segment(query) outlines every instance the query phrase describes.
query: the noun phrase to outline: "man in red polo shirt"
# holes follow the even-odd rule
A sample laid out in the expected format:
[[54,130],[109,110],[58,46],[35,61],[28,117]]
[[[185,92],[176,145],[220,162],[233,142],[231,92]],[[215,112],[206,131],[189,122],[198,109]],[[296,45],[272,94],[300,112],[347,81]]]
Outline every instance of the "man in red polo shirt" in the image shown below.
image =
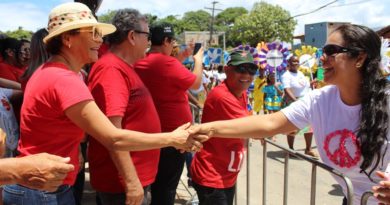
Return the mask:
[[[223,136],[215,136],[203,144],[203,149],[194,156],[191,167],[191,173],[193,184],[199,199],[200,205],[232,205],[235,191],[236,180],[242,164],[244,156],[244,139],[223,138]],[[230,54],[230,59],[225,69],[227,77],[226,80],[212,90],[208,95],[204,107],[202,119],[202,123],[221,120],[228,120],[247,116],[248,112],[246,107],[247,103],[246,91],[250,85],[254,78],[257,68],[250,53],[243,51],[236,51]]]
[[[111,47],[93,66],[88,81],[88,85],[99,108],[105,113],[115,126],[126,129],[150,133],[157,133],[161,132],[160,121],[150,93],[134,70],[133,65],[135,61],[144,57],[148,44],[148,39],[149,29],[146,17],[133,9],[123,9],[118,11],[113,20],[112,24],[117,27],[117,31],[107,37]],[[89,153],[88,153],[92,187],[97,191],[103,205],[120,205],[125,204],[126,197],[125,190],[133,189],[131,196],[127,196],[138,205],[137,198],[144,197],[142,204],[149,204],[147,194],[150,185],[154,182],[157,171],[160,152],[159,149],[144,151],[130,152],[131,158],[127,152],[116,152],[110,158],[110,154],[105,147],[93,138],[90,138]],[[124,184],[123,176],[132,178],[133,184]],[[140,193],[137,189],[139,181],[142,185]],[[144,190],[144,195],[142,193],[142,186]],[[135,165],[136,173],[134,170]]]
[[[138,60],[134,67],[137,73],[150,91],[157,109],[161,124],[162,132],[168,132],[173,130],[184,123],[193,121],[189,105],[187,93],[187,89],[197,89],[201,86],[202,72],[203,49],[201,48],[194,57],[194,68],[193,72],[189,71],[177,58],[170,56],[175,43],[173,26],[167,23],[159,23],[151,26],[151,48],[145,59]],[[152,205],[173,205],[176,193],[176,189],[184,166],[185,159],[184,154],[172,147],[161,149],[161,153],[158,171],[155,182],[152,186]]]

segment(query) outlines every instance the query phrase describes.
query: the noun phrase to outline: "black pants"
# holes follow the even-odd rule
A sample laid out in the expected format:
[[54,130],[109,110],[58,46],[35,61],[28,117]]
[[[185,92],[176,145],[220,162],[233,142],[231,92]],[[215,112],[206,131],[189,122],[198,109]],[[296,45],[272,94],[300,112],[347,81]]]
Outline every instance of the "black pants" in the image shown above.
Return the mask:
[[232,205],[235,193],[235,186],[228,188],[223,189],[207,187],[197,184],[193,181],[193,186],[197,193],[197,194],[199,201],[199,205]]
[[[126,198],[126,194],[124,193],[113,193],[101,192],[97,192],[97,194],[99,197],[102,205],[121,205],[125,204]],[[150,192],[150,184],[149,186],[143,187],[144,191],[144,198],[141,204],[142,205],[149,205],[150,203],[150,199],[148,196],[148,192]]]
[[155,182],[152,184],[151,191],[152,197],[152,201],[151,205],[173,205],[175,200],[176,190],[184,167],[185,155],[181,153],[173,147],[169,147],[167,148],[162,148],[160,154],[160,159],[158,169],[158,171]]

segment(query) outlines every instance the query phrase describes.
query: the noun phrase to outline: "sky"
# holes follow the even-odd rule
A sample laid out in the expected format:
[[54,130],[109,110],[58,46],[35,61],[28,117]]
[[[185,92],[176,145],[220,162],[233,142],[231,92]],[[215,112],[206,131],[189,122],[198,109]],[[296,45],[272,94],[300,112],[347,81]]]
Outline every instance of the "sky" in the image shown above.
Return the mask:
[[[328,3],[335,1],[336,2],[314,13],[295,18],[298,23],[294,32],[295,35],[304,34],[304,25],[321,22],[350,22],[356,24],[361,24],[375,29],[390,25],[390,0],[262,0],[265,2],[276,5],[279,5],[289,12],[293,16],[314,10]],[[25,29],[33,31],[46,26],[49,12],[54,7],[64,2],[69,2],[73,0],[0,0],[0,31],[14,30],[21,26]],[[149,13],[156,15],[160,18],[170,15],[176,15],[180,17],[187,11],[194,11],[202,9],[206,7],[212,7],[212,0],[110,0],[103,0],[97,15],[106,13],[108,11],[123,8],[134,8],[143,13]],[[216,8],[221,9],[240,6],[250,10],[255,2],[259,2],[259,0],[217,0]]]

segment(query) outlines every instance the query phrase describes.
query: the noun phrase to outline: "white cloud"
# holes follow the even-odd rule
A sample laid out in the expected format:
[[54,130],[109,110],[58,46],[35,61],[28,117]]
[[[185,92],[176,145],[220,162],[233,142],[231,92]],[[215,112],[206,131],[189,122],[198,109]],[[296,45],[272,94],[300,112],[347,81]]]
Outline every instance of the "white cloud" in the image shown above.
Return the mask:
[[38,29],[46,26],[47,22],[47,17],[48,15],[46,11],[45,11],[37,5],[29,3],[14,2],[16,3],[0,3],[0,30],[3,31],[14,30],[21,26],[25,29],[34,31]]

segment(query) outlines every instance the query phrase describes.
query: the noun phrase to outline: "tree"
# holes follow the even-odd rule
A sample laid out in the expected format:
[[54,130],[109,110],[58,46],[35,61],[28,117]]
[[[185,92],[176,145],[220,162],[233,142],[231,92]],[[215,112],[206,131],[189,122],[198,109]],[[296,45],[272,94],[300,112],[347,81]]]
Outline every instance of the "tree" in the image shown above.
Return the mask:
[[227,26],[225,27],[233,26],[236,18],[243,15],[243,14],[247,14],[249,12],[243,7],[230,7],[232,8],[228,8],[217,14],[215,18],[215,24],[219,26]]
[[159,19],[158,22],[162,22],[172,24],[174,29],[174,32],[177,34],[179,34],[183,32],[184,30],[183,25],[183,21],[177,18],[178,17],[174,15],[170,15],[162,19]]
[[18,39],[27,39],[27,40],[31,39],[33,33],[32,31],[24,30],[23,27],[19,27],[18,29],[13,31],[8,31],[4,33],[9,37],[10,37]]
[[264,41],[265,42],[269,42],[273,41],[277,39],[283,41],[291,41],[293,36],[293,32],[297,23],[290,15],[290,13],[281,7],[277,5],[272,5],[264,2],[255,3],[249,14],[245,14],[237,18],[232,29],[232,33],[231,37],[234,41],[238,41],[244,43],[248,43],[253,46],[256,46],[258,42]]
[[226,9],[219,13],[217,15],[215,19],[215,30],[218,31],[223,31],[225,32],[226,40],[226,46],[229,47],[233,47],[235,43],[232,39],[231,35],[231,31],[233,24],[234,26],[235,19],[236,19],[241,16],[248,13],[248,12],[245,8],[241,7],[232,7]]
[[149,14],[145,14],[145,16],[146,16],[148,20],[148,24],[151,25],[157,21],[158,19],[159,18],[155,15]]
[[183,27],[184,31],[208,31],[209,29],[211,17],[211,15],[207,12],[203,10],[197,10],[199,11],[194,11],[186,12],[183,17],[182,19]]
[[119,10],[108,10],[108,12],[99,16],[98,17],[99,22],[106,23],[111,23],[113,18],[117,12]]

